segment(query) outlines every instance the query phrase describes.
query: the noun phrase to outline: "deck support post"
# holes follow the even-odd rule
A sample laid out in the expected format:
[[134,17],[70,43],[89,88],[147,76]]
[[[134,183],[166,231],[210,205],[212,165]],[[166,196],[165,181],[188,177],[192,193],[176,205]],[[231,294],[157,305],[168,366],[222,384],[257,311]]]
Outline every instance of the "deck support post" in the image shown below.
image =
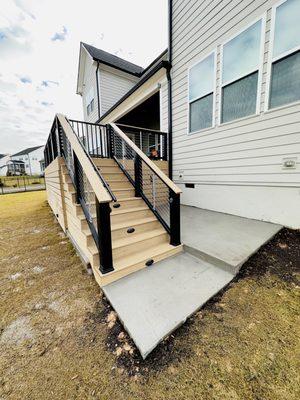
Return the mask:
[[111,225],[110,216],[111,210],[109,202],[104,203],[100,203],[96,197],[96,212],[97,220],[98,242],[98,248],[100,260],[100,273],[105,274],[114,271],[113,264],[112,248],[111,229]]
[[181,244],[180,237],[180,194],[177,194],[170,190],[170,195],[169,199],[170,205],[170,244],[174,246],[177,246]]

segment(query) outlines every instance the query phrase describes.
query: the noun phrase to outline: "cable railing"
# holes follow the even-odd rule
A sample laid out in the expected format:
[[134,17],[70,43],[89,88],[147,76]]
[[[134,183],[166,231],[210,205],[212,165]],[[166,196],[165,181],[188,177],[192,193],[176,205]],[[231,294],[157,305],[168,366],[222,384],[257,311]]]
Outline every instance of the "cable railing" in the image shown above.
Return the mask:
[[122,124],[117,123],[116,125],[130,138],[133,143],[147,155],[150,159],[155,160],[167,160],[168,134],[165,132],[161,132],[161,131],[143,128]]
[[90,155],[92,157],[109,158],[110,154],[109,143],[109,139],[108,141],[106,126],[104,125],[97,124],[81,121],[69,119],[69,121],[73,129],[80,141],[83,146]]
[[110,188],[92,161],[89,150],[86,149],[80,138],[74,131],[70,123],[65,116],[58,114],[55,118],[45,148],[45,163],[46,167],[58,156],[63,157],[70,177],[75,188],[76,202],[81,205],[85,217],[98,250],[100,261],[100,272],[105,273],[113,271],[112,245],[111,241],[110,202],[117,200]]
[[142,197],[148,206],[170,235],[170,244],[175,245],[180,245],[180,195],[181,191],[143,152],[116,124],[110,124],[110,137],[113,157],[126,176],[135,188],[135,196]]

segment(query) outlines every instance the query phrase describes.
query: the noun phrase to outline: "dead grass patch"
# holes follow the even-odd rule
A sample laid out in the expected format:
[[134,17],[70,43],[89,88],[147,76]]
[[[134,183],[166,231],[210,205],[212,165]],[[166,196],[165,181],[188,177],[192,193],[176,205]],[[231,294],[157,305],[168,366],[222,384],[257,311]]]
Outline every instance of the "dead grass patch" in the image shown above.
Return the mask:
[[284,230],[246,264],[240,277],[155,350],[147,361],[142,361],[118,321],[109,316],[111,311],[93,278],[88,275],[68,241],[62,237],[61,231],[46,202],[44,192],[0,196],[0,316],[0,399],[111,399],[118,400],[151,399],[156,400],[173,399],[273,399],[298,399],[300,395],[299,374],[299,299],[298,288],[300,233]]

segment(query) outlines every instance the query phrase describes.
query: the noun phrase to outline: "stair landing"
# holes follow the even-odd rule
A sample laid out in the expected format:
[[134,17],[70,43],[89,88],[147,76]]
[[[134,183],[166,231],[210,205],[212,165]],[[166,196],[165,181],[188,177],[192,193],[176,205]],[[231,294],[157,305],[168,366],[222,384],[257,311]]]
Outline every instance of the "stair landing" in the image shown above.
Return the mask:
[[138,348],[144,359],[159,343],[223,288],[234,278],[242,264],[265,243],[271,239],[281,228],[281,226],[220,213],[189,207],[182,207],[182,235],[185,252],[178,255],[159,262],[154,265],[134,273],[119,280],[103,287],[104,293],[116,311],[121,321]]

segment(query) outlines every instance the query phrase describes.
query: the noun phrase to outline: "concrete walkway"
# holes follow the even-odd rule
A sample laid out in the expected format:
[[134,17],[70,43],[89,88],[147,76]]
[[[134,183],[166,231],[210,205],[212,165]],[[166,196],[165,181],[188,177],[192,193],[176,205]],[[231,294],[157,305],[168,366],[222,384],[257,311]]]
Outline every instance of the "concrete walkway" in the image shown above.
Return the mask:
[[237,273],[242,264],[264,244],[272,238],[282,227],[279,225],[217,212],[206,210],[188,206],[181,206],[181,238],[186,250],[197,256],[207,259],[223,262],[231,266],[234,273]]
[[161,341],[185,321],[189,317],[232,280],[243,263],[265,243],[269,240],[280,230],[281,226],[220,213],[184,206],[182,206],[182,241],[185,246],[185,252],[172,258],[167,259],[103,287],[104,293],[116,311],[125,328],[139,349],[144,359],[157,345]]
[[155,348],[160,341],[172,332],[222,288],[232,280],[234,275],[187,253],[181,253],[180,255],[167,259],[112,283],[103,288],[105,294],[116,311],[125,328],[135,343],[144,359]]

